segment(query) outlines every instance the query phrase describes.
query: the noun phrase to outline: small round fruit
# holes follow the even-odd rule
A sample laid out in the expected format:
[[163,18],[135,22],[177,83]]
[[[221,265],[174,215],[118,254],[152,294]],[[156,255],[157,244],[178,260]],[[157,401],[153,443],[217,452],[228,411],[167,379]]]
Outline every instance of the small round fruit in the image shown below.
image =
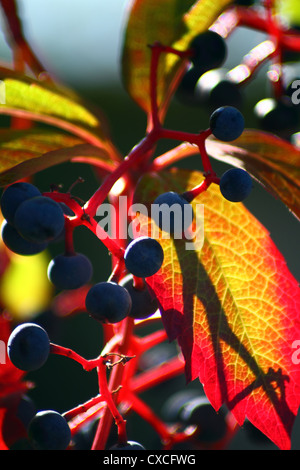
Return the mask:
[[226,413],[222,410],[216,411],[205,396],[193,399],[184,406],[180,415],[180,421],[187,426],[192,425],[196,425],[199,431],[198,438],[203,442],[215,442],[223,438],[227,432]]
[[33,185],[29,183],[23,182],[19,182],[11,185],[6,188],[1,196],[1,200],[0,205],[3,217],[11,224],[13,224],[14,220],[15,213],[21,203],[27,200],[37,196],[41,196],[41,193],[38,188]]
[[65,450],[69,445],[71,438],[71,433],[70,428],[65,418],[58,412],[51,410],[47,410],[43,411],[39,411],[30,422],[28,428],[28,433],[29,439],[33,446],[37,450]]
[[232,202],[240,202],[248,197],[252,189],[252,180],[250,176],[246,171],[239,168],[233,168],[228,170],[224,173],[220,179],[220,191],[224,198]]
[[145,447],[143,446],[139,443],[135,441],[128,441],[127,443],[123,444],[117,444],[111,447],[110,450],[122,450],[120,451],[127,450],[134,450],[132,451],[141,450],[145,450]]
[[223,69],[213,69],[203,74],[199,79],[195,88],[195,95],[198,101],[208,105],[215,110],[217,107],[230,106],[240,108],[242,101],[242,93],[239,84],[233,81],[228,74],[228,71]]
[[7,346],[7,350],[9,358],[14,366],[24,371],[30,371],[38,369],[43,366],[48,358],[50,351],[50,341],[47,332],[40,326],[34,323],[23,323],[16,327],[12,332],[9,338]]
[[160,194],[154,201],[152,208],[152,217],[154,221],[160,228],[160,229],[169,233],[175,238],[182,238],[184,232],[191,226],[193,219],[193,209],[191,205],[184,197],[177,193],[172,191]]
[[132,306],[130,311],[129,316],[136,319],[142,319],[147,318],[155,313],[158,308],[158,303],[154,296],[152,296],[146,284],[144,282],[144,288],[140,289],[135,288],[133,284],[133,279],[132,275],[127,275],[120,283],[120,285],[126,288],[131,296]]
[[164,420],[170,423],[177,423],[180,419],[181,413],[184,407],[192,400],[199,397],[199,390],[191,389],[193,390],[182,390],[170,395],[164,404],[162,408],[162,413]]
[[64,227],[64,214],[62,208],[56,201],[44,196],[39,196],[27,200],[20,205],[15,213],[14,224],[20,235],[29,241],[39,243],[50,242],[60,235]]
[[210,117],[210,128],[214,136],[219,140],[227,142],[235,140],[240,137],[244,130],[245,125],[244,118],[240,111],[234,107],[230,106],[225,106],[219,108],[214,111]]
[[217,33],[211,30],[206,30],[208,31],[203,32],[198,35],[192,40],[190,44],[189,49],[193,50],[193,54],[191,60],[194,65],[206,70],[214,69],[221,66],[225,60],[227,55],[227,46],[225,40]]
[[298,120],[298,115],[297,106],[293,106],[291,99],[276,100],[272,98],[267,98],[259,101],[254,108],[254,113],[257,119],[259,127],[263,130],[284,136],[285,134],[289,134],[297,130]]
[[93,273],[93,268],[89,259],[83,254],[78,253],[73,255],[58,255],[51,260],[48,266],[48,277],[55,287],[62,290],[69,290],[81,287],[90,281]]
[[126,267],[129,272],[135,276],[143,278],[146,278],[151,276],[158,272],[162,265],[164,258],[164,253],[162,247],[158,241],[149,237],[141,237],[132,241],[125,250],[124,258]]
[[25,256],[35,255],[43,251],[48,247],[48,243],[35,243],[24,239],[15,228],[14,226],[9,223],[5,220],[4,220],[1,227],[1,236],[4,243],[8,249],[17,254]]
[[100,282],[91,287],[87,294],[85,302],[87,311],[94,319],[104,323],[118,323],[129,315],[132,303],[129,292],[123,287],[113,282]]

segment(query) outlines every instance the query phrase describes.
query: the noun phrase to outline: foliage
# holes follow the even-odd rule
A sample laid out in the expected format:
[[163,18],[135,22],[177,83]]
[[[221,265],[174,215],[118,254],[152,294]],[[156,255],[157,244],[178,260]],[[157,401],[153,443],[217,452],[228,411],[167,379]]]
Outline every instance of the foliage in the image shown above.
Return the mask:
[[[273,98],[286,104],[288,99],[284,73],[284,53],[300,53],[300,36],[294,28],[278,23],[274,2],[268,1],[252,7],[243,7],[229,0],[197,0],[173,1],[134,0],[130,3],[122,52],[121,69],[125,90],[146,115],[147,123],[145,133],[125,157],[111,139],[108,125],[104,114],[93,110],[75,93],[56,84],[34,55],[24,37],[15,2],[0,1],[5,12],[15,60],[12,69],[0,67],[0,79],[5,83],[6,101],[0,107],[0,113],[10,117],[9,126],[0,130],[0,183],[3,188],[20,180],[33,181],[39,172],[66,161],[79,162],[92,168],[100,181],[97,190],[84,202],[75,193],[75,184],[66,192],[54,185],[42,194],[69,207],[73,215],[65,214],[64,254],[70,256],[76,253],[75,233],[80,226],[90,230],[111,256],[111,283],[121,284],[127,273],[124,256],[128,240],[120,235],[120,226],[133,229],[133,238],[152,235],[163,246],[164,258],[161,269],[144,280],[158,307],[154,316],[135,318],[129,316],[117,323],[100,323],[103,336],[100,354],[94,359],[87,359],[71,349],[51,342],[51,355],[64,356],[79,363],[85,371],[97,370],[98,394],[62,413],[73,435],[69,447],[77,449],[80,434],[88,425],[96,423],[90,443],[90,449],[106,449],[116,424],[115,444],[124,445],[129,439],[127,427],[133,411],[149,424],[159,437],[160,448],[171,449],[184,442],[191,448],[224,449],[245,422],[250,422],[280,449],[291,448],[291,436],[300,403],[300,371],[294,354],[300,338],[300,296],[298,283],[266,229],[241,202],[230,202],[221,195],[219,188],[220,176],[214,170],[212,158],[244,169],[299,219],[300,182],[300,151],[297,147],[295,129],[284,129],[284,134],[258,129],[247,129],[233,142],[222,142],[214,137],[209,127],[196,133],[168,129],[164,124],[173,97],[182,90],[183,79],[189,71],[193,54],[190,44],[194,37],[209,29],[218,33],[226,41],[235,30],[243,26],[266,32],[268,39],[251,51],[236,68],[228,72],[227,79],[243,90],[254,77],[257,70],[268,62]],[[32,313],[50,308],[52,317],[63,314],[67,318],[86,311],[85,300],[93,281],[75,290],[56,292],[46,278],[49,252],[24,258],[11,252],[2,242],[0,249],[1,269],[1,340],[6,342],[13,327],[31,318]],[[183,374],[188,383],[198,381],[216,413],[226,408],[226,434],[209,444],[198,437],[201,426],[187,426],[165,422],[140,395],[144,392]],[[7,449],[28,436],[18,420],[8,425],[5,416],[15,413],[20,399],[33,385],[7,358],[7,364],[0,364],[1,388],[0,400],[1,448]],[[192,206],[196,219],[183,238],[170,237],[163,228],[154,227],[151,206],[158,195],[170,191],[181,194]],[[178,343],[178,351],[165,361],[142,370],[141,364],[145,354],[167,341]],[[117,222],[116,237],[106,234],[96,220],[98,209],[108,201],[114,209]],[[204,171],[180,169],[176,163],[198,154]],[[156,156],[157,144],[164,140],[177,142],[171,150]],[[142,290],[145,286],[137,276],[133,276],[135,288]],[[209,104],[205,100],[199,105],[209,111]],[[26,63],[31,72],[25,75],[22,71]],[[289,95],[288,108],[295,110]],[[198,78],[206,72],[204,63]],[[120,206],[120,202],[126,197],[126,206]]]

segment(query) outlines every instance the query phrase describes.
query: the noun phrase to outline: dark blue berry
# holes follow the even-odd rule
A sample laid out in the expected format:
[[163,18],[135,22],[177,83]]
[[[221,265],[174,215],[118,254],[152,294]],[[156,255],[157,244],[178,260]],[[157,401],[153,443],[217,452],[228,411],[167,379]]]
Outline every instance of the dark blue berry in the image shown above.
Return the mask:
[[216,412],[206,397],[205,395],[194,399],[185,404],[180,414],[180,420],[185,426],[194,425],[198,427],[198,439],[202,442],[215,442],[223,438],[227,431],[226,413],[223,409]]
[[[63,212],[66,216],[72,217],[76,214],[67,206],[67,204],[60,202],[59,203],[60,207],[62,208]],[[65,226],[64,226],[60,234],[52,240],[51,241],[52,244],[61,242],[65,240]]]
[[146,284],[144,282],[144,287],[141,289],[137,289],[133,284],[133,279],[132,275],[127,275],[119,284],[126,288],[129,293],[131,297],[132,305],[129,316],[136,319],[140,319],[147,318],[155,313],[158,307],[158,304],[156,299],[150,292]]
[[204,72],[206,71],[198,67],[192,65],[186,72],[182,78],[178,87],[176,91],[176,98],[184,104],[191,105],[197,105],[201,102],[198,99],[198,95],[196,94],[197,84],[201,76]]
[[206,70],[214,69],[221,66],[225,60],[227,55],[227,46],[225,40],[217,33],[211,30],[208,30],[201,33],[194,38],[191,42],[189,47],[193,52],[191,60],[194,65]]
[[117,444],[111,447],[110,450],[119,450],[123,451],[124,450],[135,450],[133,451],[140,450],[145,450],[145,447],[143,446],[139,443],[135,441],[128,441],[127,443],[123,444]]
[[37,243],[28,241],[23,238],[15,228],[15,227],[6,221],[3,221],[1,228],[1,236],[3,241],[7,248],[8,248],[13,252],[20,255],[27,256],[38,254],[46,249],[49,243]]
[[220,190],[224,198],[232,202],[240,202],[249,196],[252,189],[252,180],[250,176],[246,171],[239,168],[233,168],[228,170],[224,173],[220,179]]
[[60,235],[64,227],[64,214],[60,205],[50,198],[43,196],[32,198],[22,203],[18,208],[15,214],[14,220],[14,224],[16,228],[23,237],[28,240],[37,243],[50,242]]
[[199,390],[193,389],[189,390],[182,390],[173,394],[171,394],[164,404],[162,410],[163,419],[170,423],[175,423],[181,420],[180,419],[181,413],[183,409],[191,400],[199,397]]
[[76,289],[84,285],[90,281],[93,273],[93,268],[89,259],[83,254],[78,253],[73,255],[58,255],[51,260],[48,266],[48,277],[55,287],[63,290]]
[[129,272],[135,276],[143,278],[146,278],[151,276],[158,272],[162,265],[164,258],[164,253],[162,247],[158,241],[149,237],[141,237],[132,241],[125,250],[124,258],[126,267]]
[[297,130],[298,120],[298,115],[297,106],[294,106],[290,98],[280,100],[276,100],[272,98],[267,98],[259,101],[254,108],[254,113],[257,118],[259,128],[268,132],[272,132],[283,137]]
[[129,315],[132,303],[130,294],[125,288],[113,282],[101,282],[96,284],[88,291],[85,302],[87,311],[94,319],[104,323],[118,323]]
[[22,396],[18,405],[17,411],[16,415],[24,425],[27,429],[27,427],[31,420],[35,415],[37,411],[36,406],[34,402],[29,396],[25,395],[23,396]]
[[221,107],[214,111],[210,117],[210,128],[214,136],[218,139],[225,142],[234,140],[241,136],[244,130],[245,123],[244,118],[240,111],[234,107],[230,106]]
[[29,183],[23,182],[18,182],[20,183],[15,183],[7,187],[4,191],[2,195],[0,204],[2,213],[4,218],[11,224],[13,224],[14,220],[15,213],[21,203],[31,198],[42,195],[38,188],[33,185]]
[[38,325],[33,323],[23,323],[15,328],[11,334],[8,341],[7,348],[9,358],[15,367],[25,371],[30,371],[38,369],[43,366],[48,358],[50,351],[50,343],[48,335],[44,329]]
[[193,210],[191,205],[184,197],[177,193],[172,191],[169,191],[158,196],[154,201],[151,214],[154,221],[160,228],[160,229],[169,233],[175,238],[182,238],[184,231],[188,229],[191,225],[193,220]]
[[39,411],[32,419],[28,427],[28,433],[29,439],[33,446],[37,450],[65,450],[69,445],[71,438],[71,432],[68,424],[65,418],[58,412],[51,410],[47,410],[43,411]]
[[239,84],[231,80],[226,70],[222,69],[214,69],[203,74],[196,85],[195,94],[197,101],[208,105],[213,109],[224,106],[231,106],[239,108],[242,103],[242,96]]

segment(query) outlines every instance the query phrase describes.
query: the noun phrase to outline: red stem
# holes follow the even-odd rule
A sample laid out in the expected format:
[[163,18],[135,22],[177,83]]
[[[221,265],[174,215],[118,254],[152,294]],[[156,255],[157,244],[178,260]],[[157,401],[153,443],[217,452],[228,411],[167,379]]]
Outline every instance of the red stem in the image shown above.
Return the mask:
[[100,392],[104,400],[105,400],[118,428],[118,440],[119,444],[125,444],[127,441],[126,422],[123,418],[119,412],[113,399],[112,398],[112,392],[109,390],[106,375],[106,359],[102,358],[98,367],[98,376],[99,386]]
[[89,371],[90,371],[98,366],[101,361],[100,358],[97,358],[92,360],[88,360],[83,357],[71,349],[58,345],[51,343],[50,344],[50,352],[51,354],[55,354],[67,357],[77,362],[82,366],[84,370]]
[[[103,450],[107,441],[111,427],[112,421],[112,415],[109,409],[106,409],[103,416],[99,422],[94,440],[92,447],[92,450]],[[121,339],[118,346],[118,353],[126,355],[130,348],[133,332],[134,323],[133,319],[128,317],[122,322],[121,322],[119,334],[121,335]],[[126,368],[121,364],[117,364],[119,365],[114,366],[110,375],[108,390],[116,390],[122,382],[124,371]],[[118,393],[115,393],[112,399],[116,402],[118,397]],[[130,365],[130,363],[126,366]]]
[[82,413],[86,413],[89,409],[99,403],[103,402],[104,400],[102,396],[103,395],[99,395],[95,397],[94,397],[83,404],[80,405],[64,413],[63,414],[63,415],[68,422],[78,415]]

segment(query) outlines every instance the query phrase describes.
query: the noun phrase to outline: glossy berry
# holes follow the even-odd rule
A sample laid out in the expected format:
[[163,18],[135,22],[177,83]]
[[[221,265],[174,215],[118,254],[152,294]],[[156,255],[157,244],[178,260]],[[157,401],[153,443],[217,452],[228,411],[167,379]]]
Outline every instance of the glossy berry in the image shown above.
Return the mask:
[[217,109],[211,114],[210,119],[210,128],[214,136],[218,139],[225,142],[234,140],[238,138],[243,133],[245,124],[244,122],[244,118],[240,111],[234,107],[230,106],[225,106]]
[[172,191],[169,191],[158,196],[154,201],[151,214],[154,221],[159,227],[160,229],[169,233],[175,238],[182,238],[184,231],[190,227],[193,220],[193,210],[191,205],[184,197],[177,193]]
[[163,365],[167,363],[175,357],[179,353],[175,345],[170,343],[163,343],[154,346],[149,349],[142,354],[139,361],[139,370],[149,370]]
[[48,277],[55,287],[62,290],[78,289],[90,281],[93,273],[93,268],[91,262],[85,255],[78,253],[71,255],[58,255],[51,260],[48,266]]
[[8,249],[17,254],[25,256],[35,255],[43,251],[48,247],[48,243],[36,243],[25,240],[19,233],[14,226],[9,223],[5,220],[4,220],[1,227],[1,236],[4,243]]
[[196,425],[198,428],[198,439],[202,442],[214,442],[222,439],[225,435],[227,430],[226,415],[222,409],[217,413],[206,397],[202,396],[193,399],[184,406],[180,415],[180,421],[187,426],[192,425]]
[[252,180],[250,176],[246,171],[239,168],[233,168],[228,170],[224,173],[220,179],[220,190],[224,198],[232,202],[240,202],[249,196],[252,189]]
[[132,241],[125,250],[124,258],[126,267],[129,272],[135,276],[143,278],[146,278],[151,276],[158,272],[162,265],[164,257],[163,249],[158,241],[149,237],[141,237]]
[[195,94],[197,101],[208,105],[212,108],[215,109],[222,106],[227,106],[240,107],[242,103],[242,95],[239,84],[230,79],[230,78],[226,70],[222,69],[213,69],[203,74],[198,81],[195,90]]
[[178,87],[176,91],[176,98],[184,104],[189,105],[197,105],[202,102],[198,99],[198,95],[196,94],[197,84],[201,76],[205,71],[201,68],[191,65],[182,78]]
[[276,100],[272,98],[266,98],[258,102],[254,108],[254,113],[257,119],[260,129],[277,134],[283,137],[291,133],[297,129],[298,119],[298,115],[297,106],[293,106],[291,99],[281,100]]
[[133,284],[133,279],[132,275],[127,275],[119,284],[126,288],[129,293],[131,297],[132,304],[129,316],[136,319],[140,319],[147,318],[155,313],[158,307],[158,304],[156,298],[150,292],[146,284],[144,282],[144,288],[138,290]]
[[35,415],[37,411],[36,406],[34,402],[29,396],[25,395],[21,397],[21,398],[17,408],[17,412],[16,414],[18,418],[24,425],[27,428],[31,420]]
[[29,183],[23,182],[18,182],[20,183],[15,183],[7,187],[4,191],[2,195],[0,205],[3,217],[11,224],[13,224],[14,220],[15,213],[21,203],[27,200],[37,196],[42,195],[38,188],[33,185]]
[[205,31],[196,36],[191,42],[189,47],[193,52],[191,60],[194,65],[206,70],[217,68],[221,66],[225,60],[227,55],[227,48],[225,40],[217,33],[210,30]]
[[180,421],[180,417],[183,409],[191,400],[199,397],[199,391],[194,389],[189,390],[182,390],[170,395],[164,404],[162,408],[162,415],[165,421],[171,423],[175,423]]
[[14,366],[24,371],[30,371],[38,369],[43,366],[48,358],[50,351],[50,343],[48,335],[44,329],[38,325],[33,323],[23,323],[16,327],[12,332],[8,340],[7,349],[9,358]]
[[[63,212],[66,216],[73,217],[75,214],[65,203],[59,202],[60,207],[62,208]],[[61,242],[65,240],[65,225],[59,235],[52,240],[51,239],[51,244]]]
[[14,220],[14,224],[16,228],[23,237],[29,241],[40,243],[49,242],[51,241],[60,235],[64,227],[64,214],[60,204],[49,198],[44,196],[40,196],[28,200],[22,203],[18,208],[15,214]]
[[123,444],[117,444],[111,447],[110,450],[134,450],[132,451],[141,450],[145,450],[145,447],[143,446],[139,443],[135,441],[128,441],[127,443]]
[[58,412],[51,410],[47,410],[43,411],[39,411],[33,418],[29,424],[28,429],[28,437],[33,446],[37,450],[65,450],[69,445],[71,438],[71,432],[68,424],[65,418]]
[[118,323],[129,315],[132,303],[129,292],[123,287],[113,282],[101,282],[96,284],[88,291],[85,302],[87,311],[94,319],[104,323]]

